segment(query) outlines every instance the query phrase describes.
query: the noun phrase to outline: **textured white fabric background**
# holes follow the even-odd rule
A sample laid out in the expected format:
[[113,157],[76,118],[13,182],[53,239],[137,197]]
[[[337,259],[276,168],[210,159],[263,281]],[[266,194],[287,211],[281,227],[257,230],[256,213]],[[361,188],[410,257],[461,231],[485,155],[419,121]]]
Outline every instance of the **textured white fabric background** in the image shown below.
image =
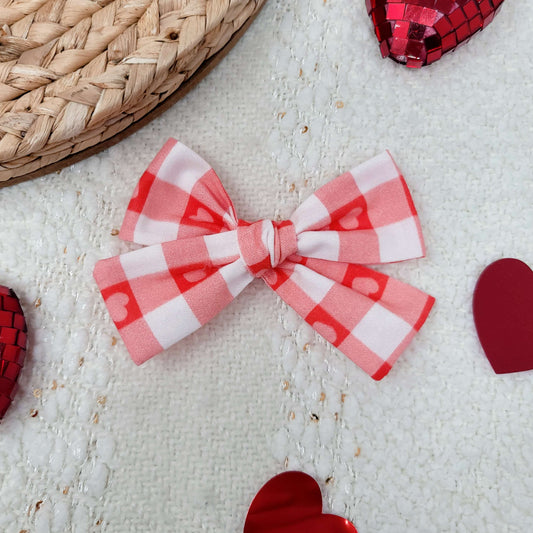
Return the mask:
[[[533,373],[495,377],[479,346],[472,323],[471,294],[478,275],[489,262],[510,255],[532,264],[533,189],[530,168],[533,137],[531,31],[533,21],[528,0],[507,1],[493,24],[465,47],[426,70],[413,71],[381,59],[362,0],[269,0],[256,22],[233,51],[202,84],[158,120],[110,150],[54,175],[0,191],[0,282],[14,288],[22,299],[31,328],[31,347],[17,397],[0,428],[0,532],[240,532],[253,494],[273,475],[287,469],[302,469],[316,477],[323,490],[326,509],[349,517],[362,533],[525,532],[533,522],[533,423],[529,417],[533,400]],[[217,170],[243,219],[289,215],[302,198],[334,176],[388,147],[401,166],[418,207],[429,251],[426,259],[382,267],[384,271],[437,296],[437,304],[426,326],[384,381],[376,383],[319,338],[258,281],[205,328],[139,369],[131,362],[108,317],[90,274],[96,260],[130,248],[113,235],[141,172],[168,136],[175,136],[200,153]]]

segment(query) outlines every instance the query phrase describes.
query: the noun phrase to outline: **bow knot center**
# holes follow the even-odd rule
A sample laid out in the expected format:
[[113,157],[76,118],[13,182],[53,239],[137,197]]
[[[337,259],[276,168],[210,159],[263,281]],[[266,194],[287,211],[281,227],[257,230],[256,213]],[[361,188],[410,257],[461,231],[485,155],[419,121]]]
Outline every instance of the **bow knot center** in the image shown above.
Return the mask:
[[286,260],[285,259],[296,252],[298,247],[294,224],[290,221],[276,222],[264,219],[250,224],[241,222],[237,230],[239,247],[241,256],[251,273],[257,277],[261,277],[265,271],[275,268]]

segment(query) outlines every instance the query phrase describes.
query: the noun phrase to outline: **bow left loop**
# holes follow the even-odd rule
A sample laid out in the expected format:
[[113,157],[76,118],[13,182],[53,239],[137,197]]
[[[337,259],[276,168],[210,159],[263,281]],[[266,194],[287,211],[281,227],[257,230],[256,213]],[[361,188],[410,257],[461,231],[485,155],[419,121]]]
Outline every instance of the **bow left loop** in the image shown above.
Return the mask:
[[234,207],[218,177],[210,166],[194,152],[171,138],[164,146],[142,176],[130,202],[119,234],[122,239],[149,246],[101,261],[96,264],[94,275],[110,314],[135,363],[141,364],[195,331],[214,317],[225,307],[254,279],[241,259],[236,230],[238,223]]

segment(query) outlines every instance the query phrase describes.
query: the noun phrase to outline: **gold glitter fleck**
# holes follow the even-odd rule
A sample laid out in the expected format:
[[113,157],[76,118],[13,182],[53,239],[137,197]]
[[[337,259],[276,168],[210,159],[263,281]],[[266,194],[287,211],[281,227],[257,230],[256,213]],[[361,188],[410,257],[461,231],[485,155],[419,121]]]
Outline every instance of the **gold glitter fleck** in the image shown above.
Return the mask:
[[55,380],[53,380],[51,387],[52,390],[56,390],[58,386],[57,381]]
[[338,413],[337,411],[334,415],[335,421],[338,421],[339,417]]
[[289,418],[290,420],[294,420],[295,418],[295,414],[292,410],[289,414]]
[[278,114],[278,118],[281,119],[282,119],[286,116],[286,112],[279,112]]
[[286,379],[284,382],[283,380],[282,386],[282,390],[286,391],[286,389],[287,391],[289,387],[289,383]]
[[337,109],[342,109],[344,106],[344,102],[343,102],[339,100],[340,101],[337,101],[335,105],[336,105]]
[[332,483],[334,478],[331,476],[329,477],[325,480],[325,483],[329,485],[331,483]]
[[37,388],[33,390],[33,394],[35,398],[40,398],[42,395],[42,389],[38,388]]
[[320,402],[324,402],[326,398],[326,395],[323,391],[320,396]]
[[302,77],[303,73],[303,71],[300,67],[299,72],[299,77]]
[[30,416],[33,418],[35,418],[38,414],[38,410],[34,409],[33,408],[30,412]]
[[302,135],[303,134],[307,133],[309,129],[308,126],[304,126],[301,130]]
[[112,237],[113,236],[118,236],[119,234],[119,230],[115,228],[113,228],[110,233]]
[[341,403],[344,403],[345,402],[346,394],[344,393],[342,394],[341,395]]
[[38,500],[40,501],[36,502],[35,506],[35,510],[38,511],[43,503],[43,500]]
[[289,192],[292,192],[290,193],[294,192],[296,187],[294,183],[292,183],[289,188]]
[[79,360],[79,366],[81,367],[84,363],[84,357],[81,357]]
[[287,468],[288,468],[289,463],[289,459],[290,458],[286,457],[284,463],[284,467]]
[[306,343],[303,347],[303,351],[308,352],[309,352],[310,347],[310,343]]
[[34,301],[34,307],[38,308],[39,306],[40,308],[42,301],[41,303],[41,299],[40,297],[38,298]]
[[92,420],[93,424],[98,424],[99,420],[99,416],[98,413],[94,413],[96,414],[94,415]]
[[359,457],[361,453],[361,449],[362,448],[358,447],[354,455],[355,457]]
[[69,492],[70,488],[71,487],[67,486],[63,489],[62,493],[65,495],[67,495]]
[[118,340],[117,338],[113,336],[111,341],[111,345],[114,346],[117,344]]

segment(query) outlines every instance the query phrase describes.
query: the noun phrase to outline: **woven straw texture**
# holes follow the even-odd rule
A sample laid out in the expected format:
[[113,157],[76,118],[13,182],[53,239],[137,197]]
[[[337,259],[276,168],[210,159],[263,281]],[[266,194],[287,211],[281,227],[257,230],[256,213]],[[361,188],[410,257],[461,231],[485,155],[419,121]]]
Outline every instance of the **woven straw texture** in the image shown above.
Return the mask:
[[0,184],[5,184],[14,178],[26,175],[110,139],[146,115],[172,94],[197,71],[201,65],[224,47],[235,33],[259,10],[265,0],[0,0]]

